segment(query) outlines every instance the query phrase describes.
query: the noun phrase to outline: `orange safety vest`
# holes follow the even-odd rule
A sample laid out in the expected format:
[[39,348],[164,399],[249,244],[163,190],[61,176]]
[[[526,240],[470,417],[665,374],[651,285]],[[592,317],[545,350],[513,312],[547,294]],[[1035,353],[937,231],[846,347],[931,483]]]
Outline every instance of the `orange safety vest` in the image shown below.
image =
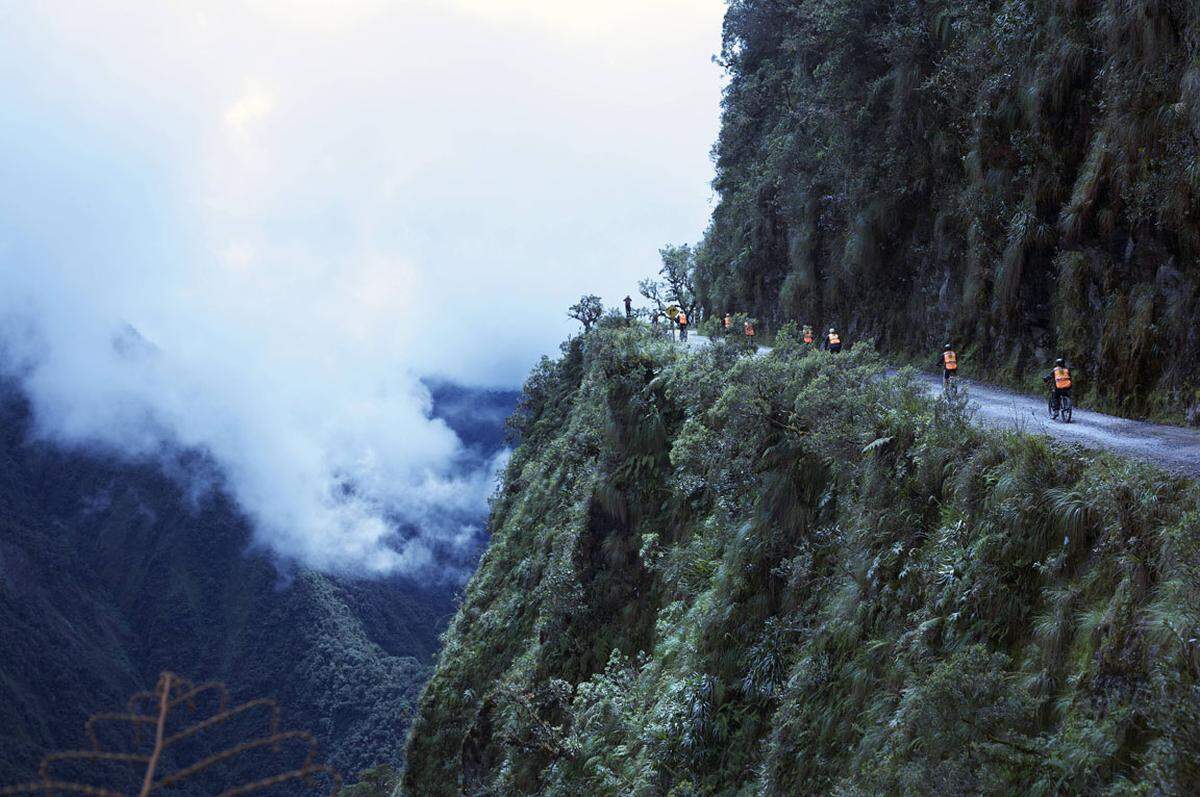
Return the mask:
[[830,345],[841,345],[840,335],[836,333],[830,333],[828,336],[828,341]]
[[744,326],[744,332],[746,336],[750,337],[754,337],[756,333],[754,328],[751,324],[747,322]]
[[724,327],[727,331],[731,327],[732,321],[731,317],[727,314],[724,318]]
[[677,321],[680,326],[686,326],[688,323],[688,319],[685,313],[680,312],[677,317]]
[[803,330],[803,343],[811,345],[814,341],[814,335],[813,331],[811,327],[805,327]]
[[1072,387],[1072,381],[1069,367],[1065,368],[1056,367],[1053,372],[1056,389],[1068,389]]
[[955,352],[950,351],[948,352],[944,352],[943,357],[946,370],[957,371],[957,356]]

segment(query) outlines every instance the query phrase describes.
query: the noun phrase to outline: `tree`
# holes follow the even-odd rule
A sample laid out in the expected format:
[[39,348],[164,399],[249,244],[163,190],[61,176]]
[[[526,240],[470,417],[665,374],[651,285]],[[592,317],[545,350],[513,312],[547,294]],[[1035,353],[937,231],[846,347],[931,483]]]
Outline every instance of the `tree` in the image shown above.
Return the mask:
[[662,286],[654,279],[647,278],[639,281],[638,285],[639,293],[654,304],[659,313],[665,312],[667,303],[662,291]]
[[590,331],[595,324],[602,316],[604,312],[602,301],[598,296],[589,294],[582,297],[579,302],[569,308],[568,317],[581,321],[585,332]]
[[672,304],[679,306],[687,315],[689,319],[694,319],[696,309],[699,305],[695,284],[696,252],[689,244],[680,246],[668,245],[660,250],[662,265],[659,272],[659,279],[645,279],[639,282],[639,293],[655,304],[660,312],[665,312],[666,307]]

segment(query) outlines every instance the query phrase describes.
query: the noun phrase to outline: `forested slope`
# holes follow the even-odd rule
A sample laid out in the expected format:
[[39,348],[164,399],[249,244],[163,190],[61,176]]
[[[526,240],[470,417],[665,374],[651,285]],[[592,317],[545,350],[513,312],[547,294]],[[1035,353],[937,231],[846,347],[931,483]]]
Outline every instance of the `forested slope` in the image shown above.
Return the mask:
[[688,354],[634,329],[599,330],[569,342],[561,359],[536,368],[515,421],[522,438],[493,506],[491,545],[445,638],[445,647],[410,732],[404,789],[408,795],[562,795],[1191,794],[1200,789],[1200,546],[1197,486],[1141,466],[1034,438],[978,430],[962,409],[933,402],[905,378],[882,379],[880,358],[865,344],[846,357],[807,352],[785,328],[773,353],[755,358],[724,342]]
[[[202,453],[182,453],[172,477],[156,463],[132,464],[88,450],[65,450],[30,439],[31,410],[16,386],[0,379],[0,787],[32,778],[42,754],[85,745],[84,722],[89,714],[121,708],[130,694],[153,686],[160,670],[168,669],[197,680],[225,681],[236,699],[276,698],[288,727],[311,730],[321,742],[322,756],[351,780],[364,767],[400,761],[402,742],[421,687],[430,674],[440,634],[453,610],[454,583],[400,579],[361,580],[335,577],[279,564],[267,552],[251,548],[253,528],[220,488],[200,495],[190,489],[207,471]],[[441,384],[434,392],[435,405],[482,459],[497,452],[501,418],[516,402],[512,393],[485,394]],[[462,426],[456,407],[467,402],[478,410],[473,427]]]
[[1200,413],[1200,261],[1200,3],[1183,0],[732,0],[726,21],[722,59],[730,74],[716,154],[720,200],[699,256],[701,299],[708,312],[749,311],[776,327],[786,319],[841,327],[854,339],[873,337],[888,351],[931,353],[953,338],[971,368],[1014,383],[1027,382],[1058,353],[1072,359],[1088,402],[1134,415]]

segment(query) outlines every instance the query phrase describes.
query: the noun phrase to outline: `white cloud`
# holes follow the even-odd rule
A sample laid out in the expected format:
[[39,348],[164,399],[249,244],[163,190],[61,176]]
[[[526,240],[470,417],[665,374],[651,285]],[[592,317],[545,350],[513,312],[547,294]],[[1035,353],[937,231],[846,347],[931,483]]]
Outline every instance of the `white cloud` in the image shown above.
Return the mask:
[[719,20],[725,6],[724,0],[610,0],[602,4],[577,0],[449,0],[449,4],[485,19],[540,27],[551,35],[611,36],[618,46],[636,45],[644,37],[657,37],[674,27],[689,28],[698,25],[710,25],[714,19]]
[[265,119],[274,108],[274,98],[264,87],[251,83],[243,95],[224,113],[224,123],[227,130],[232,136],[243,136],[248,132],[248,128]]
[[[483,469],[462,470],[462,448],[447,427],[431,419],[418,377],[438,374],[477,384],[518,384],[533,361],[572,329],[563,311],[581,292],[598,292],[614,304],[655,267],[657,246],[698,236],[708,216],[709,147],[716,131],[720,80],[708,57],[719,47],[721,0],[591,3],[539,0],[253,0],[246,2],[76,4],[63,0],[8,14],[0,34],[0,99],[8,117],[0,132],[0,328],[41,366],[27,379],[47,435],[151,456],[166,442],[208,449],[227,474],[234,494],[257,523],[263,543],[318,567],[376,570],[415,568],[427,561],[431,547],[459,538],[467,506],[479,511],[489,486]],[[123,322],[135,326],[158,348],[157,356],[131,360],[113,354],[111,337]],[[383,544],[397,524],[419,524],[426,531],[398,552]]]

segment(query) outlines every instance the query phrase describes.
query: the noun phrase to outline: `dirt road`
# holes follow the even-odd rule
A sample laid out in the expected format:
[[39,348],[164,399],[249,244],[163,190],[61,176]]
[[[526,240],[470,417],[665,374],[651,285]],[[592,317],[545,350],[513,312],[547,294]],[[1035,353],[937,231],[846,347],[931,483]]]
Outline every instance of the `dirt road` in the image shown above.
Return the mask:
[[[984,425],[1046,436],[1092,449],[1103,449],[1125,456],[1151,462],[1172,471],[1193,477],[1200,477],[1200,430],[1135,421],[1075,408],[1072,423],[1066,424],[1051,420],[1048,414],[1046,398],[1032,397],[994,386],[969,380],[960,380],[961,389],[965,389],[977,421]],[[919,373],[918,378],[932,396],[940,396],[942,389],[941,376]],[[691,349],[709,345],[709,339],[693,334],[686,343]],[[760,346],[760,354],[770,352],[768,348]]]

